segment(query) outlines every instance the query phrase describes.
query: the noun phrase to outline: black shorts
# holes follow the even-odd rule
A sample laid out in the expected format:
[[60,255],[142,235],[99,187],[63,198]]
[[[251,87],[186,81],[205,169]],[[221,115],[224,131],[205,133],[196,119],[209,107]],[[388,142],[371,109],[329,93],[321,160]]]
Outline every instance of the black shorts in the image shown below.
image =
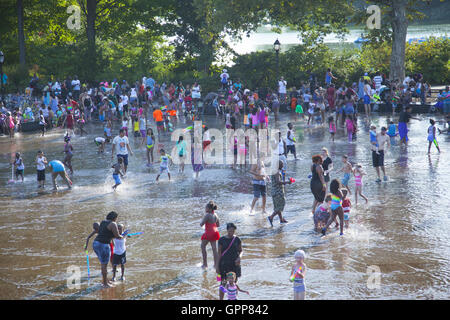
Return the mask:
[[37,180],[40,181],[45,181],[45,169],[43,170],[37,170]]
[[24,170],[22,169],[16,169],[16,175],[23,175]]
[[372,151],[372,157],[373,167],[377,167],[384,166],[384,151],[382,150],[380,150],[378,155],[375,151]]
[[122,265],[126,264],[126,250],[123,254],[119,255],[115,254],[115,253],[113,254],[112,263],[114,265]]
[[296,153],[295,145],[289,145],[285,146],[287,147],[287,153],[288,155],[290,151],[291,153],[294,154]]
[[254,197],[256,198],[265,197],[266,195],[266,185],[254,184],[253,185],[253,189]]

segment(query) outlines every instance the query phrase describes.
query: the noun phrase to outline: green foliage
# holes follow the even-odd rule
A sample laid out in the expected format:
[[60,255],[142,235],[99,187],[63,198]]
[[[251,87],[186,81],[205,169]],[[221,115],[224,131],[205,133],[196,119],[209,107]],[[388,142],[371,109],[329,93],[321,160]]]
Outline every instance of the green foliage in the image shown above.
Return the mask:
[[415,72],[419,72],[423,74],[425,79],[431,83],[448,84],[450,81],[450,39],[431,38],[427,41],[419,44],[407,44],[406,49],[406,60],[410,62],[407,66],[407,72],[411,73]]
[[5,87],[6,92],[15,92],[21,88],[27,87],[29,79],[28,75],[28,71],[26,68],[22,67],[18,64],[13,64],[15,65],[7,65],[3,67],[3,72],[8,75],[7,83]]
[[[367,44],[361,49],[334,51],[323,45],[309,47],[302,45],[295,46],[286,52],[280,53],[280,75],[284,76],[290,86],[298,86],[301,81],[307,81],[311,70],[318,77],[319,85],[324,83],[326,68],[331,68],[338,84],[345,82],[349,84],[356,82],[366,72],[372,75],[378,71],[385,74],[389,74],[390,56],[391,48],[388,42],[381,44]],[[450,39],[431,39],[427,43],[412,45],[407,45],[406,58],[407,73],[411,74],[419,72],[424,75],[424,79],[432,84],[450,83]],[[276,88],[276,67],[275,52],[263,51],[238,56],[234,61],[235,65],[229,69],[231,78],[235,79],[240,78],[248,88],[267,87]]]

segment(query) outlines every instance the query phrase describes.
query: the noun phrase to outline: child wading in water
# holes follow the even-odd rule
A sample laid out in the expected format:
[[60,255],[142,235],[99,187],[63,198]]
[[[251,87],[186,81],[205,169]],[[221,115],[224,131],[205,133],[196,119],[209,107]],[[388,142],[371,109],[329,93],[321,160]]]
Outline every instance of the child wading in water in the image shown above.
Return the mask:
[[431,124],[427,131],[428,135],[428,139],[427,137],[429,143],[428,148],[428,154],[430,154],[430,150],[432,143],[434,143],[439,153],[440,153],[440,149],[437,142],[436,137],[436,132],[435,121],[432,119],[430,119],[430,124]]
[[223,291],[227,293],[228,300],[237,300],[237,296],[238,292],[243,292],[249,295],[249,292],[241,289],[239,287],[235,282],[236,278],[236,273],[232,272],[228,272],[226,276],[227,276],[227,283],[224,288],[223,286]]
[[336,216],[338,216],[340,221],[340,235],[343,235],[344,213],[343,214],[342,201],[343,196],[340,188],[340,184],[339,180],[335,179],[331,181],[330,186],[330,190],[332,194],[331,210],[332,214],[330,218],[324,228],[322,228],[322,234],[325,235],[327,229],[330,225],[336,218]]
[[355,202],[357,205],[358,201],[358,195],[365,199],[366,203],[368,203],[368,198],[364,195],[362,193],[362,185],[363,187],[362,180],[363,176],[366,175],[360,164],[356,164],[355,168],[353,171],[353,172],[355,179]]
[[16,180],[18,180],[19,174],[21,177],[22,183],[24,180],[24,165],[23,160],[19,152],[17,152],[15,156],[14,167],[16,168],[15,173]]
[[167,154],[166,154],[164,149],[161,149],[160,152],[161,155],[160,160],[160,169],[159,173],[156,178],[156,181],[158,181],[160,176],[163,172],[167,172],[169,181],[170,181],[169,160],[171,165],[172,164],[172,158]]
[[94,141],[96,145],[97,147],[98,145],[98,153],[103,153],[104,151],[105,146],[106,142],[106,139],[102,137],[96,137],[94,140]]
[[71,139],[67,132],[64,138],[65,143],[64,148],[65,157],[63,161],[63,164],[67,167],[69,168],[71,176],[72,174],[73,176],[73,170],[71,161],[73,154],[73,147],[70,142]]
[[295,261],[296,259],[296,264],[292,268],[291,272],[290,279],[293,283],[294,293],[294,300],[305,300],[305,292],[306,290],[305,285],[306,265],[304,264],[305,254],[304,250],[297,250],[294,255]]
[[346,122],[345,120],[348,136],[348,142],[352,142],[353,133],[354,129],[354,125],[352,115],[347,115],[347,117]]
[[217,228],[220,226],[219,218],[215,212],[217,209],[217,205],[211,200],[206,206],[205,212],[206,212],[200,224],[201,228],[205,224],[205,232],[201,238],[201,248],[203,261],[202,268],[205,269],[207,268],[207,257],[206,246],[210,242],[214,257],[214,268],[217,268],[217,264],[218,254],[216,243],[220,238],[220,235]]
[[155,138],[153,132],[153,131],[150,127],[148,130],[147,128],[146,141],[146,146],[147,162],[147,166],[151,165],[151,162],[152,164],[154,160],[153,155],[154,146],[155,142]]
[[115,185],[111,187],[115,190],[116,190],[117,186],[121,184],[121,181],[119,175],[122,177],[124,176],[123,171],[124,167],[123,166],[123,158],[119,157],[117,158],[118,162],[113,165],[112,167],[114,170],[113,174],[113,178],[115,182]]
[[315,231],[318,232],[325,226],[328,221],[330,217],[330,213],[331,209],[330,208],[332,200],[332,196],[333,195],[330,194],[326,195],[324,203],[320,204],[315,210],[313,218],[315,226]]
[[87,237],[85,246],[84,250],[86,251],[87,250],[90,238],[95,235],[98,234],[99,229],[100,225],[98,222],[94,222],[96,223],[93,223],[93,230],[89,236]]
[[125,269],[126,257],[126,233],[123,233],[124,226],[122,224],[118,224],[118,229],[119,233],[124,238],[120,239],[115,238],[113,239],[114,245],[114,253],[112,258],[113,272],[113,276],[112,281],[116,281],[116,275],[117,267],[120,263],[121,267],[121,276],[120,280],[123,281],[125,280],[124,273]]
[[37,173],[38,187],[40,188],[42,187],[43,189],[45,182],[45,167],[47,164],[48,163],[47,160],[42,151],[38,151],[36,160],[37,166]]
[[337,172],[338,173],[342,171],[344,172],[344,177],[342,180],[342,185],[347,189],[349,194],[351,194],[348,184],[349,181],[351,176],[350,175],[353,171],[353,169],[352,164],[348,161],[348,157],[347,155],[343,155],[342,157],[342,161],[344,165],[342,169]]
[[349,224],[349,218],[351,207],[351,203],[350,199],[347,198],[347,190],[342,190],[343,197],[342,201],[342,205],[344,214],[344,224],[345,228],[348,228]]
[[331,136],[331,140],[334,142],[335,135],[336,133],[336,125],[332,116],[331,115],[328,119],[329,131]]

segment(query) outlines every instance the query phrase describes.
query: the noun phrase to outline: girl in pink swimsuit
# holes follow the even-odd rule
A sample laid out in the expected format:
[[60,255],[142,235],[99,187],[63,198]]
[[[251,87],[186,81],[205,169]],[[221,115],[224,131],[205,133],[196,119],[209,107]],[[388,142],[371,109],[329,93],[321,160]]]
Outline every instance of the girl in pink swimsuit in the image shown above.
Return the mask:
[[362,178],[365,173],[360,164],[357,164],[354,169],[353,172],[355,179],[355,204],[359,203],[358,202],[358,194],[363,198],[365,199],[366,203],[368,203],[368,198],[364,195],[362,193]]

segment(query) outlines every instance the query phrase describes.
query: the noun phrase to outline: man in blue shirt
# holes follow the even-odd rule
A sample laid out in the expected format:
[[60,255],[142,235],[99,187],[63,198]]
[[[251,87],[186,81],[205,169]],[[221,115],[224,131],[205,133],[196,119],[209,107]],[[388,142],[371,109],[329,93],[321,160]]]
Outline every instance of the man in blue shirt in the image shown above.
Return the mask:
[[63,179],[66,183],[68,185],[68,189],[71,189],[72,182],[68,177],[64,166],[62,162],[58,160],[53,160],[49,162],[49,166],[51,169],[52,179],[54,190],[58,190],[57,189],[56,179],[58,175],[63,178]]
[[150,75],[149,78],[147,78],[145,83],[146,87],[146,88],[150,88],[153,92],[154,91],[155,81]]

